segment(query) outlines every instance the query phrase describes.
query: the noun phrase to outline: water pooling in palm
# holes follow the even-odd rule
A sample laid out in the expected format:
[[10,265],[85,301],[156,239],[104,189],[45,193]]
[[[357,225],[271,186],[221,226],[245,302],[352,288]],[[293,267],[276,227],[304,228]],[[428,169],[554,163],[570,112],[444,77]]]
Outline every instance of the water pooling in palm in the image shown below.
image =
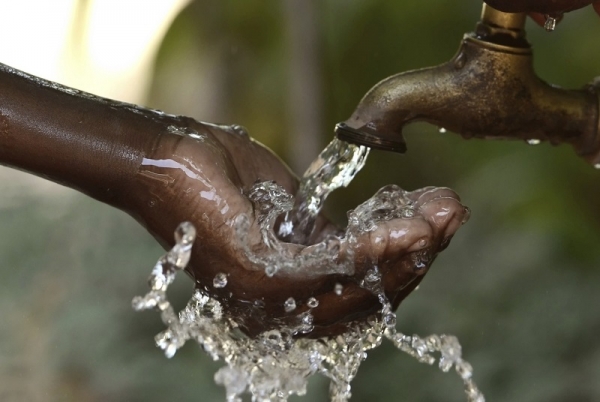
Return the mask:
[[[177,315],[166,298],[166,290],[177,272],[184,269],[190,257],[195,231],[191,224],[183,223],[178,229],[175,247],[159,260],[152,273],[150,281],[151,292],[133,300],[135,310],[157,308],[168,329],[156,337],[157,344],[169,358],[189,339],[195,339],[213,359],[223,359],[226,365],[216,373],[215,380],[226,387],[227,401],[238,401],[243,393],[250,392],[253,401],[284,400],[291,394],[304,394],[309,376],[318,373],[331,379],[330,395],[332,401],[347,401],[351,395],[350,385],[367,351],[380,345],[384,337],[391,340],[396,347],[423,362],[433,364],[436,360],[433,354],[440,353],[439,366],[444,372],[454,367],[464,381],[469,401],[483,402],[483,397],[472,380],[472,368],[462,357],[460,344],[454,336],[408,336],[396,331],[395,307],[418,283],[421,277],[403,284],[404,289],[392,289],[397,271],[386,266],[379,257],[386,253],[372,248],[400,248],[406,252],[394,264],[421,274],[426,272],[437,253],[444,248],[457,227],[448,228],[442,244],[432,244],[428,231],[435,230],[436,221],[460,205],[451,190],[430,188],[409,193],[396,186],[387,186],[349,213],[349,222],[346,231],[320,238],[313,236],[316,218],[326,197],[337,188],[348,185],[365,163],[369,149],[334,140],[319,156],[304,175],[295,199],[275,182],[257,182],[247,193],[254,206],[254,218],[241,213],[234,220],[237,245],[254,265],[265,272],[266,280],[280,276],[311,275],[337,275],[339,282],[332,283],[332,294],[300,300],[290,297],[279,307],[283,314],[271,320],[277,324],[255,336],[247,336],[237,315],[229,313],[227,306],[204,290],[198,288],[184,310]],[[320,315],[351,299],[352,292],[369,292],[379,303],[379,308],[366,319],[355,320],[339,318],[332,336],[320,336],[322,329],[315,325]],[[262,242],[268,250],[259,252],[247,241],[253,219],[258,222]],[[228,280],[226,273],[217,273],[212,284],[213,289],[227,290]],[[299,253],[290,252],[287,241],[306,245],[312,240],[316,241]],[[254,307],[259,310],[266,307],[264,301],[257,300]],[[463,210],[461,224],[468,218],[468,210]]]

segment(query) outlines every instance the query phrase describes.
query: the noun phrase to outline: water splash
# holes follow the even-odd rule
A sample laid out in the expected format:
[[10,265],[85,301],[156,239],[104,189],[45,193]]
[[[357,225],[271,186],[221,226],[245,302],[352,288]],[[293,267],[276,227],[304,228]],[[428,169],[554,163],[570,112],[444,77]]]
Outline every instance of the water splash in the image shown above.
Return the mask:
[[367,272],[363,281],[363,287],[372,292],[378,299],[381,305],[380,315],[384,330],[384,336],[393,342],[395,347],[413,357],[422,363],[432,365],[436,360],[432,353],[440,353],[438,367],[444,372],[448,372],[453,366],[463,381],[467,397],[469,402],[484,402],[485,398],[472,379],[473,372],[472,365],[462,358],[462,348],[457,338],[451,335],[432,335],[422,338],[417,335],[408,336],[396,330],[396,315],[391,308],[391,304],[385,295],[381,282],[381,276],[376,266]]
[[285,221],[279,228],[278,235],[283,240],[298,244],[306,244],[313,231],[315,220],[329,194],[338,188],[347,186],[364,166],[370,150],[368,147],[351,144],[334,138],[305,172],[292,210],[286,214]]
[[369,232],[375,230],[379,222],[388,221],[395,219],[412,219],[416,214],[414,202],[407,197],[407,192],[396,185],[389,185],[382,188],[372,197],[348,213],[348,224],[347,231],[357,235],[365,232]]
[[287,299],[284,304],[284,309],[286,313],[287,313],[291,312],[295,310],[297,306],[294,298],[291,297]]
[[286,192],[284,188],[273,182],[257,182],[248,192],[248,196],[255,206],[255,219],[259,224],[262,241],[268,248],[259,254],[254,252],[252,245],[248,244],[249,232],[251,228],[250,217],[244,214],[238,215],[234,220],[234,226],[238,244],[244,251],[246,256],[254,265],[263,269],[268,277],[272,277],[278,273],[285,273],[289,275],[300,274],[306,277],[311,275],[316,276],[327,274],[333,274],[354,275],[354,262],[352,250],[348,249],[343,258],[339,258],[338,254],[342,244],[348,242],[351,238],[342,238],[330,235],[320,242],[305,248],[302,253],[298,254],[296,248],[290,247],[276,236],[274,227],[278,216],[291,210],[294,204],[293,197]]
[[[317,217],[328,195],[336,189],[348,185],[365,164],[369,151],[369,147],[354,145],[334,138],[305,172],[295,199],[276,183],[271,181],[256,183],[248,192],[248,197],[253,203],[263,242],[268,248],[267,252],[260,255],[255,254],[246,241],[250,228],[250,218],[244,215],[237,216],[234,225],[239,242],[252,263],[264,269],[267,276],[272,277],[278,272],[290,274],[301,272],[306,276],[308,271],[313,276],[336,273],[347,275],[354,275],[353,254],[350,247],[343,260],[338,260],[338,254],[343,242],[353,242],[355,237],[347,234],[344,238],[329,236],[320,242],[309,247],[300,255],[290,253],[290,249],[281,244],[284,242],[306,245],[312,235]],[[275,228],[276,221],[283,213],[283,221]],[[303,267],[312,267],[310,271],[302,270]]]
[[318,307],[319,303],[317,299],[313,297],[310,297],[307,302],[307,306],[312,309]]
[[227,279],[227,275],[223,273],[219,273],[214,277],[213,282],[213,286],[216,288],[223,288],[227,285],[228,281]]
[[[360,284],[378,297],[382,307],[379,313],[370,317],[367,321],[352,324],[345,333],[331,338],[312,339],[298,338],[294,335],[310,333],[313,329],[313,317],[309,310],[296,316],[296,324],[265,332],[254,338],[247,337],[217,299],[212,298],[204,291],[197,289],[185,308],[176,315],[166,296],[166,291],[177,273],[187,265],[195,238],[195,228],[189,223],[182,223],[176,231],[176,245],[160,259],[152,271],[149,281],[150,290],[145,296],[134,298],[132,304],[136,311],[151,309],[158,310],[167,329],[155,337],[156,345],[164,351],[166,357],[170,358],[189,340],[195,340],[213,360],[221,359],[227,364],[216,372],[215,381],[225,387],[227,402],[240,402],[243,393],[252,394],[252,401],[286,401],[291,394],[304,395],[309,377],[320,374],[330,379],[330,397],[333,402],[347,402],[351,396],[351,383],[368,351],[380,345],[384,338],[390,340],[397,348],[424,363],[433,364],[436,360],[432,353],[440,353],[438,367],[447,373],[453,366],[463,380],[469,402],[484,402],[484,397],[473,382],[471,365],[463,359],[461,346],[455,337],[446,335],[432,335],[423,339],[416,335],[408,336],[396,331],[396,316],[383,291],[381,283],[381,275],[376,267],[368,271]],[[285,303],[286,312],[295,311],[296,301],[290,297]],[[316,308],[319,304],[309,299],[307,307]],[[342,294],[343,287],[336,285],[336,293]],[[358,227],[368,229],[364,222],[358,221]],[[224,282],[218,273],[214,281]]]
[[[367,352],[388,339],[400,350],[424,363],[433,364],[436,360],[433,353],[439,353],[439,368],[447,373],[453,366],[462,379],[470,402],[484,402],[483,398],[472,379],[472,367],[462,357],[462,348],[455,337],[446,335],[424,337],[404,335],[396,330],[396,315],[383,290],[380,272],[375,262],[358,284],[375,295],[381,306],[378,312],[364,321],[348,323],[345,333],[334,337],[314,339],[301,337],[314,331],[313,310],[320,308],[318,299],[310,297],[303,307],[291,296],[283,303],[284,311],[290,315],[290,321],[276,329],[266,331],[253,338],[247,336],[220,302],[198,288],[185,308],[176,315],[165,295],[175,275],[187,265],[196,232],[191,224],[183,222],[177,230],[175,246],[160,259],[153,270],[149,281],[151,290],[145,296],[133,298],[134,310],[157,309],[167,329],[155,337],[156,344],[170,359],[187,340],[195,340],[214,361],[221,359],[226,363],[215,375],[215,381],[225,387],[227,402],[239,402],[243,394],[249,393],[254,401],[286,401],[291,394],[304,395],[309,377],[320,374],[330,379],[330,397],[333,402],[347,401],[351,396],[351,384]],[[251,263],[270,277],[282,273],[308,275],[342,274],[351,277],[355,274],[353,247],[361,234],[377,230],[379,223],[395,219],[413,219],[417,214],[407,192],[396,186],[387,186],[348,214],[349,222],[346,231],[338,236],[331,235],[299,251],[300,245],[310,242],[316,219],[326,197],[335,189],[347,185],[364,165],[369,149],[334,139],[305,173],[296,199],[274,182],[257,182],[246,194],[254,205],[254,218],[241,213],[232,222],[237,244]],[[421,249],[411,254],[415,270],[425,269],[431,261],[430,250],[420,243]],[[258,222],[261,253],[254,252],[256,244],[250,244],[251,221]],[[214,289],[227,287],[227,275],[218,272],[213,279]],[[344,286],[338,282],[333,287],[336,295],[343,296]],[[285,219],[276,227],[282,213]],[[258,305],[264,306],[265,301],[257,300]]]

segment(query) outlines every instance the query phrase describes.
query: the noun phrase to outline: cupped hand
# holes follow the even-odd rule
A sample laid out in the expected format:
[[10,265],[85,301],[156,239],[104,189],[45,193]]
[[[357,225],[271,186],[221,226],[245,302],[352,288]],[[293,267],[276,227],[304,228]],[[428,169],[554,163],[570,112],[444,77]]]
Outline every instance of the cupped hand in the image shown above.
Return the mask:
[[[381,309],[381,304],[373,293],[361,286],[367,270],[377,267],[385,294],[395,308],[418,284],[438,253],[446,247],[450,239],[468,217],[468,212],[454,192],[448,189],[428,188],[405,194],[405,198],[411,200],[414,216],[378,222],[373,228],[356,234],[355,242],[342,237],[340,244],[322,259],[314,259],[297,270],[282,270],[268,277],[264,267],[248,256],[267,257],[275,252],[294,258],[323,252],[323,240],[344,233],[320,215],[308,246],[280,242],[277,252],[264,242],[254,205],[248,197],[249,190],[258,181],[273,181],[291,194],[295,194],[299,181],[283,162],[269,150],[249,137],[241,127],[217,126],[188,120],[187,126],[165,134],[142,163],[139,174],[146,186],[150,196],[145,205],[135,208],[142,211],[138,218],[167,248],[174,229],[181,221],[191,221],[197,229],[197,237],[187,271],[195,281],[195,286],[218,298],[245,332],[252,335],[275,327],[300,325],[299,315],[309,310],[314,328],[307,336],[332,335],[343,331],[349,323],[362,320]],[[239,216],[245,216],[249,225],[245,239],[239,239]],[[336,271],[336,264],[347,263],[351,259],[353,271]],[[227,285],[212,283],[217,274],[226,274]],[[294,299],[296,307],[292,312],[283,306],[290,297]],[[311,308],[306,304],[311,297],[318,301],[318,307]],[[426,260],[416,263],[416,255],[427,255]],[[163,219],[151,219],[159,213]],[[165,225],[165,216],[169,216],[169,223]]]

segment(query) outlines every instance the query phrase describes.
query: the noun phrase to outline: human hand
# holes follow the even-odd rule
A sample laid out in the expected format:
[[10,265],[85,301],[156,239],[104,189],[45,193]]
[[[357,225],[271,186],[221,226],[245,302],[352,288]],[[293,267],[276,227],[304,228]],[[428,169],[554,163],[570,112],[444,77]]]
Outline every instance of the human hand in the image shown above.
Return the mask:
[[[308,310],[306,303],[309,298],[315,297],[320,304],[311,310],[314,329],[308,336],[330,335],[344,331],[346,323],[362,320],[381,309],[378,298],[360,284],[367,270],[377,265],[382,278],[383,289],[394,308],[417,286],[437,254],[446,247],[450,239],[468,217],[468,210],[462,206],[456,194],[450,190],[428,188],[405,194],[414,204],[415,217],[380,222],[375,230],[357,234],[356,243],[342,240],[332,258],[337,261],[352,258],[355,268],[353,275],[328,272],[330,261],[316,261],[296,272],[281,271],[270,277],[265,274],[265,267],[253,263],[247,254],[248,249],[260,257],[278,252],[297,258],[319,252],[327,235],[340,234],[339,229],[320,215],[308,246],[281,242],[281,250],[274,251],[263,241],[253,205],[248,196],[248,191],[257,181],[274,181],[292,195],[296,193],[298,181],[281,160],[238,128],[202,124],[189,120],[183,136],[175,134],[164,135],[154,153],[146,156],[140,170],[149,194],[159,195],[151,199],[152,206],[141,211],[141,221],[168,248],[174,227],[183,221],[192,221],[198,233],[188,270],[196,285],[221,301],[246,332],[253,334],[281,325],[294,326],[299,314]],[[237,241],[236,218],[243,214],[250,219],[245,247]],[[217,274],[226,274],[228,283],[223,287],[214,287],[213,280]],[[283,304],[292,296],[298,305],[294,311],[286,312]],[[415,266],[415,252],[426,251],[428,260]],[[340,295],[336,293],[335,288],[338,283],[344,287]]]
[[[195,226],[197,234],[187,271],[195,281],[195,286],[218,298],[245,331],[252,334],[283,325],[294,326],[298,314],[307,310],[306,302],[313,296],[320,304],[311,311],[315,327],[309,336],[328,335],[343,331],[346,323],[363,319],[382,308],[372,292],[359,286],[367,271],[376,264],[381,275],[383,289],[393,308],[417,286],[438,252],[442,250],[468,215],[455,193],[447,189],[427,189],[401,195],[402,202],[414,202],[414,217],[378,222],[373,231],[356,232],[355,243],[343,238],[339,242],[339,251],[332,250],[326,261],[313,259],[299,270],[284,270],[268,278],[264,267],[252,262],[248,250],[256,257],[274,256],[275,251],[264,242],[248,192],[256,181],[274,181],[291,195],[296,193],[299,181],[272,152],[249,138],[243,129],[199,123],[193,119],[166,114],[100,98],[33,77],[0,64],[0,164],[14,167],[76,189],[98,200],[127,212],[139,222],[168,250],[174,245],[173,233],[180,223],[188,220]],[[327,235],[340,233],[339,229],[320,216],[307,246],[282,242],[278,251],[292,258],[318,254]],[[235,223],[242,214],[248,218],[248,231],[241,245]],[[353,262],[354,271],[331,273],[333,264]],[[219,273],[227,275],[227,283],[225,287],[214,286],[213,279]],[[292,312],[285,312],[284,303],[292,296],[298,307]],[[414,254],[419,251],[425,252],[429,261],[416,263]],[[344,286],[340,296],[336,292],[337,283]]]

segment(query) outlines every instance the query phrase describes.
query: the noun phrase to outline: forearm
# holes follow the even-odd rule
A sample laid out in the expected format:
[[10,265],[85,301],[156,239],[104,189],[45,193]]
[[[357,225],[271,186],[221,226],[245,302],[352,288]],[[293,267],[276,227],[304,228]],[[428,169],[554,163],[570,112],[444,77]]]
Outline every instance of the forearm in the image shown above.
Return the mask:
[[4,65],[0,64],[0,164],[23,170],[75,189],[103,202],[122,208],[132,194],[137,173],[144,157],[156,148],[162,134],[168,133],[169,127],[177,121],[176,117],[97,97],[33,77]]

